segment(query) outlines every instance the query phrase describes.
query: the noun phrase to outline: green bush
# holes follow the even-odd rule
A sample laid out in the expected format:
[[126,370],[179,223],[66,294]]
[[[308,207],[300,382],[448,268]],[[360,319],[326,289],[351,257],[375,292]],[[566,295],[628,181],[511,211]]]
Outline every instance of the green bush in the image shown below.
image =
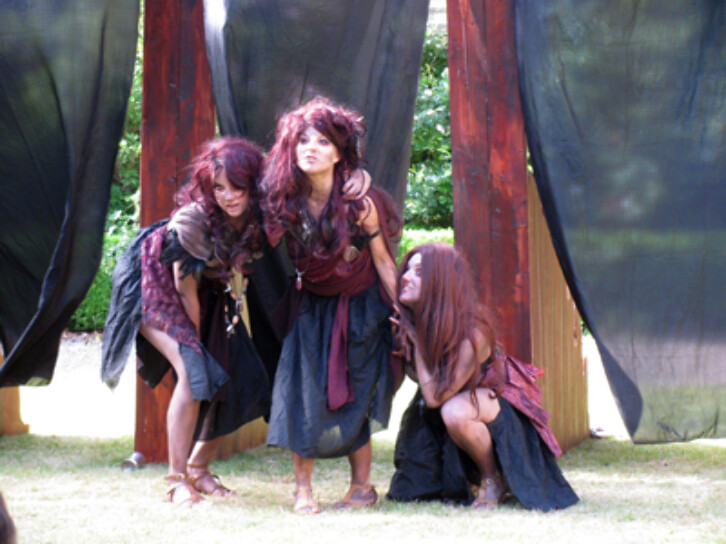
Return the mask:
[[454,233],[452,228],[446,228],[425,230],[412,228],[406,228],[403,232],[398,250],[397,261],[400,264],[402,258],[409,250],[424,243],[437,242],[444,242],[454,245]]
[[102,259],[99,269],[89,290],[83,301],[71,318],[68,328],[73,331],[95,331],[103,328],[108,310],[111,291],[111,277],[117,260],[136,232],[136,227],[132,225],[125,225],[120,227],[112,225],[105,233]]
[[417,228],[434,228],[451,227],[453,219],[450,118],[449,111],[449,93],[447,39],[445,34],[429,31],[425,39],[414,121],[411,160],[404,213],[406,223]]

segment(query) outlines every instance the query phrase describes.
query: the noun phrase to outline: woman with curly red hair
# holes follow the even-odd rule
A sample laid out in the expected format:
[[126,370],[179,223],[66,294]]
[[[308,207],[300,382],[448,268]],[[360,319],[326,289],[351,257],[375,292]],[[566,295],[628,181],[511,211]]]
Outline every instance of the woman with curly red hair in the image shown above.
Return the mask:
[[344,498],[333,505],[337,509],[369,506],[376,503],[378,494],[370,482],[371,433],[387,425],[394,387],[391,328],[388,322],[395,293],[395,265],[390,240],[399,234],[401,223],[388,195],[374,187],[363,198],[345,203],[340,189],[348,173],[358,168],[362,159],[362,142],[366,129],[360,114],[320,97],[283,116],[278,124],[276,141],[269,155],[264,176],[266,230],[273,246],[284,239],[295,272],[280,312],[286,333],[274,383],[268,444],[292,449],[296,483],[294,511],[300,513],[320,513],[312,494],[312,476],[315,459],[347,456],[351,467],[351,484]]
[[483,315],[467,263],[457,250],[447,244],[435,243],[422,245],[408,252],[399,267],[397,299],[401,317],[394,319],[407,374],[419,383],[419,391],[403,417],[396,446],[395,462],[396,466],[388,497],[395,500],[444,499],[470,503],[474,508],[493,508],[503,500],[508,489],[525,507],[548,510],[570,506],[579,499],[561,474],[555,460],[562,452],[547,423],[549,415],[540,405],[541,393],[534,380],[542,373],[539,369],[504,355]]
[[142,230],[126,250],[115,271],[111,304],[104,334],[102,378],[111,385],[115,385],[128,357],[135,336],[140,376],[154,388],[171,367],[176,379],[167,415],[169,469],[167,498],[170,502],[194,505],[206,502],[200,494],[224,497],[233,494],[207,469],[218,439],[247,422],[269,413],[270,387],[265,367],[249,335],[241,315],[253,258],[265,249],[258,184],[263,163],[263,153],[254,143],[238,138],[224,137],[205,143],[189,166],[189,180],[179,193],[179,206],[168,220],[164,220]]

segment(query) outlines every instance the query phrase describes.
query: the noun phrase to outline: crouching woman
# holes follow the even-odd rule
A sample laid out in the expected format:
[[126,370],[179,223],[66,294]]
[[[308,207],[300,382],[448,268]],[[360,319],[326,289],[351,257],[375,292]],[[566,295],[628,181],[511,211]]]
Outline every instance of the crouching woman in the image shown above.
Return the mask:
[[405,256],[398,273],[398,303],[401,318],[395,319],[398,342],[405,360],[407,374],[419,384],[419,390],[404,414],[396,444],[395,460],[396,468],[388,495],[391,500],[427,500],[436,499],[469,504],[475,508],[494,508],[510,494],[525,507],[545,511],[565,508],[577,502],[578,497],[564,478],[555,460],[562,452],[547,423],[549,415],[540,405],[540,391],[534,382],[541,370],[506,356],[495,343],[491,329],[483,318],[467,263],[454,247],[444,244],[427,244],[413,249]]

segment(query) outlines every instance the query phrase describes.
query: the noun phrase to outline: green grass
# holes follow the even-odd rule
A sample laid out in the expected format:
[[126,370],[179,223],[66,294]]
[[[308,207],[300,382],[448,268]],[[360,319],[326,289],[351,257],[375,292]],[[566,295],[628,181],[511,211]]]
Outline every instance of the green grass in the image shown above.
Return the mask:
[[419,229],[404,229],[398,248],[397,263],[400,263],[401,260],[409,250],[421,244],[433,242],[444,242],[454,245],[454,233],[452,228],[440,228],[438,229],[425,230]]
[[[384,500],[368,511],[334,513],[327,508],[345,492],[349,470],[345,459],[318,461],[315,473],[315,495],[325,512],[319,516],[297,516],[291,513],[293,482],[290,454],[262,446],[214,463],[212,468],[239,494],[208,509],[186,509],[163,502],[165,465],[153,465],[134,472],[121,472],[119,463],[134,449],[131,437],[105,439],[30,435],[0,437],[0,486],[16,524],[20,543],[290,542],[342,543],[379,541],[424,542],[489,541],[516,542],[653,542],[726,543],[722,517],[726,507],[726,445],[721,441],[658,445],[636,445],[611,439],[587,440],[560,459],[562,469],[582,500],[578,504],[564,511],[545,514],[507,505],[491,513],[438,503],[400,504]],[[385,495],[393,470],[393,445],[390,440],[374,437],[373,484]]]

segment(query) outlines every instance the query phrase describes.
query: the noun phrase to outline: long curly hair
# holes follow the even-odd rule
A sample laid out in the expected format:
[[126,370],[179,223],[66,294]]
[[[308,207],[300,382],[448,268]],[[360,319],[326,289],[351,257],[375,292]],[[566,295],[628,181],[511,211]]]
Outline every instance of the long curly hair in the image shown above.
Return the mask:
[[341,159],[335,164],[333,190],[327,205],[322,212],[312,253],[318,256],[338,256],[349,244],[351,234],[348,220],[357,221],[365,205],[360,201],[350,202],[347,212],[342,196],[342,187],[349,174],[361,165],[363,149],[362,142],[367,130],[363,116],[359,113],[342,106],[335,105],[325,97],[317,97],[295,110],[284,114],[280,119],[277,126],[276,140],[267,158],[263,182],[267,196],[264,202],[265,210],[265,228],[271,239],[279,238],[284,232],[299,232],[312,188],[309,178],[298,166],[296,160],[296,148],[301,136],[311,126],[330,140],[338,151]]
[[[177,196],[177,205],[182,206],[192,202],[198,203],[209,218],[214,255],[220,262],[220,273],[223,279],[228,279],[231,268],[242,272],[254,254],[262,250],[264,241],[263,224],[261,206],[261,193],[259,185],[263,167],[263,153],[257,145],[247,140],[236,137],[222,137],[204,143],[188,167],[189,181],[182,187]],[[216,202],[213,191],[215,177],[224,172],[232,185],[247,192],[249,199],[247,208],[244,214],[244,225],[241,231],[236,230],[227,220],[226,215]]]
[[[398,288],[397,303],[399,308],[401,324],[398,331],[397,340],[400,346],[406,341],[404,331],[413,329],[424,362],[435,383],[435,395],[438,400],[454,379],[461,344],[466,337],[474,342],[474,332],[477,328],[483,335],[490,348],[494,347],[493,331],[483,316],[484,312],[478,300],[473,278],[467,262],[455,248],[445,243],[429,243],[413,248],[404,256],[398,271]],[[421,255],[421,284],[419,300],[413,310],[400,301],[403,275],[408,268],[408,261],[416,254]],[[475,395],[476,383],[474,379],[469,383],[471,394]]]

